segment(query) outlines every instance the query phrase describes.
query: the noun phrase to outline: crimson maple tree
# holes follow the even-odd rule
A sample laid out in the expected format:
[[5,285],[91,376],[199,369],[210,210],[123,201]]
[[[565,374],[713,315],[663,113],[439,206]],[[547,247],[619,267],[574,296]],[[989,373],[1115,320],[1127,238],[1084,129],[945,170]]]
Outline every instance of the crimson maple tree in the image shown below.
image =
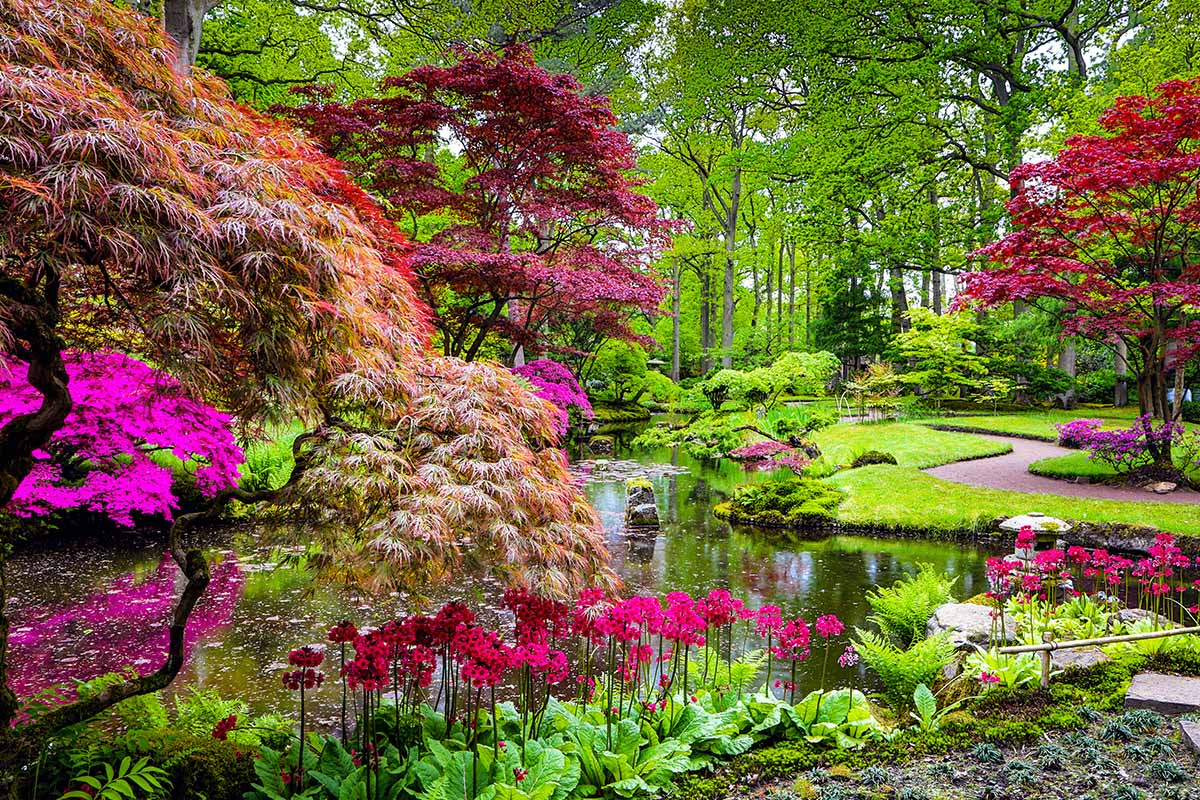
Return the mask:
[[433,310],[444,354],[473,360],[494,334],[518,346],[578,354],[588,352],[608,337],[634,337],[627,324],[630,314],[655,312],[665,291],[645,267],[667,242],[667,226],[628,174],[636,165],[635,152],[604,98],[586,96],[572,76],[552,74],[536,65],[528,47],[514,44],[503,53],[459,51],[457,62],[447,67],[424,66],[383,82],[379,96],[347,103],[335,102],[328,88],[305,88],[313,103],[281,110],[321,142],[328,153],[344,161],[364,188],[386,201],[392,218],[416,239],[412,260],[424,296]]
[[[428,357],[428,310],[416,293],[405,240],[375,202],[303,136],[232,102],[222,82],[177,74],[170,45],[152,21],[106,0],[0,0],[0,261],[0,355],[19,366],[23,389],[38,394],[0,421],[0,767],[28,763],[51,732],[81,721],[127,697],[164,688],[185,661],[188,620],[211,578],[205,555],[187,543],[189,531],[234,499],[280,509],[268,522],[303,520],[305,534],[329,555],[321,576],[399,586],[425,573],[446,574],[463,563],[479,564],[555,589],[604,573],[606,551],[595,514],[568,476],[549,408],[502,366]],[[209,402],[246,424],[299,419],[308,427],[293,443],[294,468],[284,486],[254,491],[226,487],[200,512],[175,515],[167,550],[185,580],[172,612],[162,666],[41,714],[14,729],[20,706],[8,683],[8,621],[4,614],[3,560],[22,526],[13,500],[76,410],[68,350],[99,351],[119,349],[173,376],[159,388]]]
[[964,276],[965,297],[990,307],[1017,300],[1035,303],[1054,300],[1066,335],[1127,344],[1130,368],[1137,377],[1140,411],[1161,418],[1169,417],[1167,373],[1192,357],[1200,346],[1200,160],[1200,79],[1161,84],[1153,97],[1121,97],[1100,118],[1105,134],[1070,137],[1055,159],[1020,165],[1010,176],[1018,191],[1008,205],[1014,230],[979,252],[993,267]]

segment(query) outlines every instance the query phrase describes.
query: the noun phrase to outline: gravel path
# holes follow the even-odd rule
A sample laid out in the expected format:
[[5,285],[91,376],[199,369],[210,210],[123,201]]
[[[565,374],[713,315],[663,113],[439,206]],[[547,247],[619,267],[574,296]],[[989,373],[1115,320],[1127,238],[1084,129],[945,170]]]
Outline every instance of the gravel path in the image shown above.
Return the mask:
[[1166,495],[1159,495],[1138,488],[1079,483],[1036,475],[1028,472],[1028,466],[1035,461],[1074,452],[1051,443],[1003,436],[975,434],[991,440],[1011,443],[1013,452],[997,456],[958,462],[925,470],[929,474],[945,480],[971,485],[1029,493],[1124,501],[1144,501],[1200,504],[1200,492],[1181,489]]

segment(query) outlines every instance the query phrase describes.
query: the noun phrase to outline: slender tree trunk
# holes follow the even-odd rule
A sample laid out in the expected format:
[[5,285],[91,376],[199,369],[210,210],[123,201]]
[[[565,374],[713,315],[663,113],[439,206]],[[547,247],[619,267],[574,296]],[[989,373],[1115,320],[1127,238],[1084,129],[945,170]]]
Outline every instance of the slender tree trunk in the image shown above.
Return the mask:
[[[1058,355],[1058,367],[1074,380],[1077,372],[1077,360],[1076,343],[1074,338],[1069,338],[1063,342],[1063,346]],[[1065,392],[1064,403],[1064,408],[1073,409],[1077,406],[1075,389],[1073,385]]]
[[681,293],[681,275],[682,269],[680,256],[676,255],[673,260],[672,281],[672,310],[673,314],[672,327],[672,357],[670,378],[677,383],[680,378],[680,346],[681,322],[680,315]]
[[732,368],[734,333],[734,293],[736,274],[736,265],[735,256],[737,244],[737,227],[741,189],[741,166],[734,168],[731,182],[728,212],[726,216],[725,239],[725,254],[724,267],[721,346],[722,350],[721,361],[723,367]]
[[788,243],[789,275],[789,303],[788,307],[789,321],[788,325],[789,331],[789,348],[794,349],[796,340],[795,331],[796,296],[796,276],[795,253],[795,242],[793,241]]
[[1114,389],[1114,407],[1125,407],[1129,404],[1128,389],[1128,344],[1122,339],[1117,341],[1114,359],[1114,372],[1116,376],[1116,381]]
[[711,271],[707,265],[701,270],[700,281],[700,312],[699,317],[702,355],[701,360],[701,370],[705,375],[714,367],[711,355],[712,338],[711,315]]
[[777,329],[782,351],[783,328],[783,303],[784,299],[783,282],[783,273],[784,251],[786,246],[786,242],[781,233],[777,267],[777,311],[776,315],[777,321]]
[[944,302],[944,277],[940,272],[935,272],[931,275],[932,283],[931,302],[933,312],[939,316],[943,314]]
[[894,332],[903,332],[908,330],[911,324],[908,317],[909,308],[902,269],[898,264],[893,264],[889,269],[888,286],[892,303],[892,326]]

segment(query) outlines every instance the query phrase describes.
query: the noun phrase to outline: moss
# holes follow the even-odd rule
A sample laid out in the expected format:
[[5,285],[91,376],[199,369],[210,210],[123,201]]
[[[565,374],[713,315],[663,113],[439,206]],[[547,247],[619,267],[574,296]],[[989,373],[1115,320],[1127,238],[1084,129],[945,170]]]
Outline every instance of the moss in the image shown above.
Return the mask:
[[644,421],[651,419],[651,413],[649,409],[639,404],[593,403],[593,422],[600,424],[613,424]]
[[649,480],[643,477],[634,477],[626,480],[625,485],[627,489],[636,488],[640,488],[644,489],[648,488],[653,489],[653,484]]
[[964,601],[964,604],[977,605],[994,608],[999,606],[995,598],[991,597],[985,592],[973,596]]
[[809,479],[792,478],[770,481],[738,489],[732,500],[717,507],[714,512],[721,518],[753,525],[803,528],[818,525],[828,525],[842,499],[842,493],[826,483]]
[[225,741],[175,732],[167,732],[146,742],[144,747],[139,749],[141,755],[149,755],[152,762],[166,771],[172,783],[172,797],[180,800],[203,797],[207,800],[240,800],[255,780],[253,765],[255,754],[244,747]]

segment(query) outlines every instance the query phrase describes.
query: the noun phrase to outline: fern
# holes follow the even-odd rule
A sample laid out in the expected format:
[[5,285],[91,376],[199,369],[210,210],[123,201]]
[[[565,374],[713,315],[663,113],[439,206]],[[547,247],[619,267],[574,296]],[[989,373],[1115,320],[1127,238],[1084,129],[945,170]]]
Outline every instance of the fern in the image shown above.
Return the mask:
[[894,711],[906,710],[912,706],[912,700],[918,684],[933,685],[954,656],[954,645],[948,632],[943,632],[917,643],[907,650],[902,650],[886,637],[872,632],[856,629],[857,637],[856,647],[864,664],[878,675],[883,686],[885,696]]
[[158,797],[166,794],[172,784],[164,770],[149,764],[146,757],[134,762],[127,755],[115,768],[109,763],[102,764],[104,774],[102,778],[91,774],[86,774],[74,778],[73,782],[86,788],[72,790],[62,794],[59,800],[127,800]]
[[916,574],[908,575],[894,583],[892,587],[878,587],[866,596],[874,612],[868,619],[875,624],[890,638],[901,647],[906,649],[913,642],[923,638],[930,618],[938,607],[952,600],[951,590],[958,579],[937,573],[931,564],[919,564]]

